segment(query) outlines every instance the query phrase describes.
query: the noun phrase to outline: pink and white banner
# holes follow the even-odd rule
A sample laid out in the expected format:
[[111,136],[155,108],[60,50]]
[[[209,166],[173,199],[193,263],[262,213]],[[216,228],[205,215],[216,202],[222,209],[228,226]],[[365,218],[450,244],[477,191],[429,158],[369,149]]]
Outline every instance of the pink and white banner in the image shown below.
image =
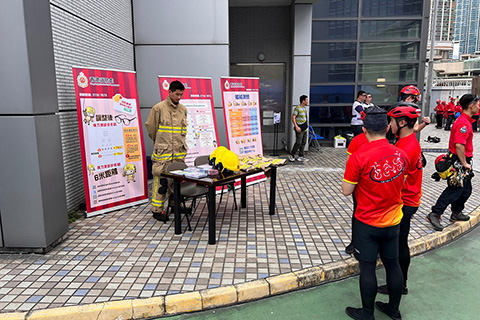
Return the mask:
[[[235,153],[240,157],[247,155],[254,155],[258,154],[263,155],[263,147],[261,127],[259,96],[259,78],[221,77],[221,85],[224,115],[229,149]],[[262,173],[251,176],[247,178],[247,184],[257,183],[266,180],[266,176]]]
[[188,149],[185,163],[189,166],[193,166],[195,158],[202,155],[210,155],[218,145],[218,138],[213,99],[212,90],[211,78],[190,77],[158,76],[161,100],[163,101],[168,95],[169,84],[176,79],[184,84],[185,90],[181,102],[187,109],[187,129],[186,140]]
[[77,111],[81,148],[83,172],[87,211],[87,217],[143,203],[148,201],[146,162],[136,83],[136,72],[73,67],[73,73],[77,107]]

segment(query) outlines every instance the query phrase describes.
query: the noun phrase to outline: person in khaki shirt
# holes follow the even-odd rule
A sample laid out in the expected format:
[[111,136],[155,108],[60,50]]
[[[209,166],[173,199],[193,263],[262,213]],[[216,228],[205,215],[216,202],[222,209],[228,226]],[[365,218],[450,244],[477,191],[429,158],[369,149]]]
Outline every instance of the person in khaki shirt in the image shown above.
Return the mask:
[[183,161],[187,153],[186,137],[187,125],[187,110],[185,106],[179,103],[182,97],[185,89],[184,85],[179,81],[171,81],[169,88],[169,96],[164,100],[153,107],[145,124],[149,136],[154,143],[154,149],[151,157],[152,161],[152,172],[154,179],[152,187],[152,209],[153,217],[160,221],[167,221],[168,217],[165,214],[165,203],[170,193],[172,182],[167,179],[160,176],[166,165],[170,163]]

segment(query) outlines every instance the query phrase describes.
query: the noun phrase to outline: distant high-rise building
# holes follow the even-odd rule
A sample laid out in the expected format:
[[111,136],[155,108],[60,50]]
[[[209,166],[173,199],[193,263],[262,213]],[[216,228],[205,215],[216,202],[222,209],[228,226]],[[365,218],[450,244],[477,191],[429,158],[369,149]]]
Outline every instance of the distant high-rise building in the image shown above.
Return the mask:
[[[453,36],[454,14],[455,0],[438,0],[437,13],[435,39],[437,41],[453,41]],[[434,13],[434,9],[435,1],[433,0],[431,2],[431,11],[429,26],[429,30],[431,30],[433,19]],[[429,41],[431,34],[429,31]]]
[[455,15],[454,23],[453,40],[459,42],[459,55],[468,54],[474,54],[480,52],[480,27],[479,29],[480,21],[480,0],[456,0],[454,13]]

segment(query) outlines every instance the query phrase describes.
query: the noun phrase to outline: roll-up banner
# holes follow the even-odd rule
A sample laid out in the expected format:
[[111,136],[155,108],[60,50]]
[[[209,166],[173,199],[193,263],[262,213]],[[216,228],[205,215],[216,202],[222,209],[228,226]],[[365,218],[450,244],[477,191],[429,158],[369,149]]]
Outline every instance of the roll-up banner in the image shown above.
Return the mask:
[[78,123],[81,147],[83,174],[87,208],[86,215],[88,217],[148,202],[147,176],[144,145],[138,98],[135,72],[77,67],[72,67],[76,97]]
[[211,78],[175,76],[167,76],[159,75],[158,77],[161,99],[162,101],[168,97],[169,91],[168,91],[170,83],[175,80],[180,81],[186,87],[182,98],[179,102],[187,108],[187,128],[186,141],[188,149],[185,163],[189,166],[193,166],[195,158],[202,155],[210,155],[218,145],[218,138],[213,99],[212,90]]
[[[263,146],[261,128],[259,97],[259,78],[221,77],[221,85],[223,105],[228,144],[229,149],[235,153],[240,157],[248,155],[254,155],[258,154],[263,155]],[[262,173],[247,178],[247,184],[257,183],[266,180],[266,176]]]

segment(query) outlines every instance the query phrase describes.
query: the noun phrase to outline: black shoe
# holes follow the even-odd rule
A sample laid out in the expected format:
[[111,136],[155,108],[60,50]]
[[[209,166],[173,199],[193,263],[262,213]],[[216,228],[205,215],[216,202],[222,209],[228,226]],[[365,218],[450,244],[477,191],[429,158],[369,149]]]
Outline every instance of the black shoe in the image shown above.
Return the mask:
[[460,212],[452,212],[450,219],[450,221],[454,222],[459,221],[467,221],[471,218],[467,215],[463,214]]
[[401,320],[402,318],[399,310],[398,310],[395,312],[390,311],[390,309],[387,303],[383,303],[383,302],[378,301],[374,303],[377,309],[391,318],[391,319],[396,320]]
[[352,242],[345,248],[345,252],[348,254],[353,254],[354,250],[354,246]]
[[345,310],[346,314],[352,318],[352,319],[361,320],[375,320],[375,318],[372,314],[371,316],[365,314],[365,313],[362,308],[358,308],[348,307]]
[[166,216],[165,212],[158,213],[156,212],[151,213],[153,214],[153,218],[154,218],[159,221],[164,222],[170,221],[169,220],[169,219],[167,215]]
[[[379,286],[377,290],[379,294],[380,293],[383,294],[388,295],[388,290],[387,285],[381,285],[383,286]],[[408,293],[408,289],[407,287],[403,287],[402,290],[402,295],[407,295]]]
[[432,212],[426,216],[426,220],[432,225],[433,229],[437,231],[441,231],[443,230],[443,226],[441,224],[440,219],[440,215],[435,214]]

